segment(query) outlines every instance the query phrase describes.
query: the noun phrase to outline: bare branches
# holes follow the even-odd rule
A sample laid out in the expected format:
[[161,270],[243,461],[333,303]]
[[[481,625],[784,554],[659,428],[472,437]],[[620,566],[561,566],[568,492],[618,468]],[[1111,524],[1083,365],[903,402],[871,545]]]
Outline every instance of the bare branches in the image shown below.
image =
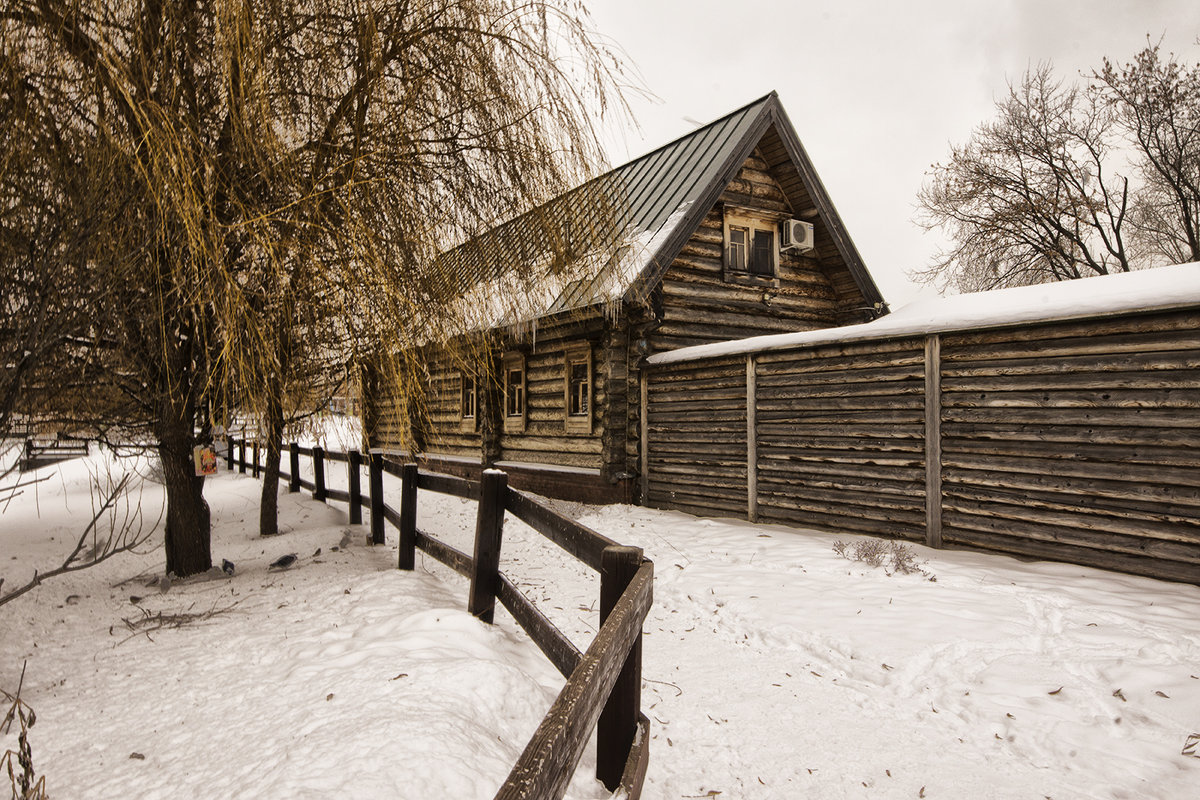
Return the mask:
[[1106,108],[1090,95],[1056,82],[1045,64],[1027,73],[1019,86],[1010,87],[1009,97],[997,104],[998,119],[980,126],[966,146],[953,148],[949,163],[934,166],[932,177],[918,196],[925,228],[945,228],[955,244],[918,278],[971,291],[1124,271],[1130,268],[1125,242],[1128,180],[1121,176],[1107,177],[1105,169],[1112,147],[1111,120]]
[[78,538],[74,546],[58,567],[42,572],[35,571],[32,579],[22,586],[0,596],[0,605],[4,605],[37,587],[48,578],[92,567],[116,555],[133,549],[144,543],[157,526],[159,519],[147,527],[140,496],[132,501],[129,494],[133,473],[125,473],[117,479],[110,472],[93,478],[93,516]]
[[1046,64],[1029,71],[997,107],[997,119],[979,127],[965,146],[953,148],[949,162],[934,166],[919,196],[920,223],[928,229],[941,228],[953,242],[917,279],[966,291],[1067,279],[1200,259],[1200,65],[1190,67],[1159,58],[1158,46],[1148,46],[1129,64],[1120,67],[1107,60],[1085,88],[1057,82]]
[[1200,65],[1187,66],[1177,63],[1173,55],[1164,61],[1160,59],[1158,45],[1148,46],[1127,65],[1117,65],[1105,59],[1103,68],[1092,76],[1102,97],[1114,111],[1120,129],[1136,144],[1144,186],[1138,197],[1138,223],[1150,248],[1158,255],[1177,262],[1200,261]]
[[131,634],[117,643],[118,647],[131,639],[144,636],[153,643],[152,633],[165,629],[176,629],[200,621],[205,621],[229,612],[238,606],[241,601],[237,601],[228,605],[219,607],[214,604],[209,610],[201,612],[190,611],[165,613],[161,611],[152,612],[144,608],[139,608],[141,616],[133,618],[123,618],[122,621]]

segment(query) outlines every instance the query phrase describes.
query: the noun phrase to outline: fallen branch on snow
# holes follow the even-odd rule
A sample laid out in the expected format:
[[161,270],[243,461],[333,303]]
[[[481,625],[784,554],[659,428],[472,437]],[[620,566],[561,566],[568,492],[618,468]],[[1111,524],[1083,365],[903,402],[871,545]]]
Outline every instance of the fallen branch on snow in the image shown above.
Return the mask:
[[144,635],[152,642],[154,641],[150,634],[163,629],[176,629],[197,621],[212,619],[233,610],[241,601],[219,608],[215,606],[204,612],[176,612],[172,613],[154,612],[139,607],[142,617],[133,619],[123,618],[122,621],[131,634],[117,643],[118,647],[131,639]]
[[[73,549],[58,567],[44,572],[35,571],[33,577],[29,582],[6,594],[0,595],[1,606],[32,590],[49,578],[94,566],[116,555],[130,550],[142,544],[157,527],[163,511],[153,525],[146,527],[141,503],[131,504],[128,495],[132,474],[126,473],[115,482],[111,474],[107,475],[107,486],[102,486],[100,477],[93,477],[94,498],[99,496],[101,501],[91,520],[82,532]],[[108,535],[104,538],[99,534],[100,522],[108,517]],[[119,519],[118,502],[125,498],[124,517]],[[5,583],[0,578],[0,588]]]

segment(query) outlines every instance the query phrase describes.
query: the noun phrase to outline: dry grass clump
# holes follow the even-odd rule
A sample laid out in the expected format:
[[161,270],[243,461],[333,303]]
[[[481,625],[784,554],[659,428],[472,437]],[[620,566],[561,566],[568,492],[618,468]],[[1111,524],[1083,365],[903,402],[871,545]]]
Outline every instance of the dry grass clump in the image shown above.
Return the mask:
[[861,562],[873,567],[883,567],[889,576],[896,573],[905,574],[919,574],[931,581],[936,581],[936,576],[924,569],[924,562],[918,562],[916,553],[907,544],[898,541],[869,538],[860,540],[851,544],[838,540],[833,545],[834,552],[847,560]]

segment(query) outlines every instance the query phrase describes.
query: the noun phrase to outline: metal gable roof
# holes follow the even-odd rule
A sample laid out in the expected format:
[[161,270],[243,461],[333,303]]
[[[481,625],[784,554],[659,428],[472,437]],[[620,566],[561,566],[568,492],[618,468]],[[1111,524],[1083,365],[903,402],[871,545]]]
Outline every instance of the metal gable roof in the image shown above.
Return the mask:
[[[447,264],[466,281],[468,274],[487,285],[478,287],[473,300],[503,292],[524,290],[529,296],[518,304],[490,304],[497,310],[474,321],[484,328],[523,321],[553,313],[642,298],[652,289],[730,181],[769,130],[775,129],[834,236],[838,252],[866,296],[874,302],[880,294],[841,224],[774,91],[717,120],[585,183],[523,216],[495,228],[447,255]],[[519,253],[519,260],[532,273],[506,283],[487,266],[514,262],[513,255]],[[565,251],[583,255],[563,259]],[[507,258],[496,257],[501,247]]]
[[547,309],[548,313],[587,306],[628,296],[632,285],[640,281],[654,263],[658,263],[660,253],[672,234],[683,231],[689,234],[699,221],[694,212],[700,208],[703,195],[713,187],[728,182],[720,178],[731,162],[739,165],[743,159],[735,159],[748,133],[760,118],[773,93],[595,179],[609,184],[614,195],[626,199],[624,252],[620,252],[592,277],[577,280]]

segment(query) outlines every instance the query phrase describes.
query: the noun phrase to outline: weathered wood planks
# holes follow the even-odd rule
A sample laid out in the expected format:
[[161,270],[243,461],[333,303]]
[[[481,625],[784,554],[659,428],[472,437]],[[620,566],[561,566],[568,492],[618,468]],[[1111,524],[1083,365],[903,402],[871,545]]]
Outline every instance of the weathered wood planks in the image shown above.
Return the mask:
[[735,515],[830,530],[874,533],[1063,560],[1200,584],[1200,309],[1168,311],[766,351],[738,358],[712,358],[670,363],[646,371],[648,494],[650,504],[702,514]]

